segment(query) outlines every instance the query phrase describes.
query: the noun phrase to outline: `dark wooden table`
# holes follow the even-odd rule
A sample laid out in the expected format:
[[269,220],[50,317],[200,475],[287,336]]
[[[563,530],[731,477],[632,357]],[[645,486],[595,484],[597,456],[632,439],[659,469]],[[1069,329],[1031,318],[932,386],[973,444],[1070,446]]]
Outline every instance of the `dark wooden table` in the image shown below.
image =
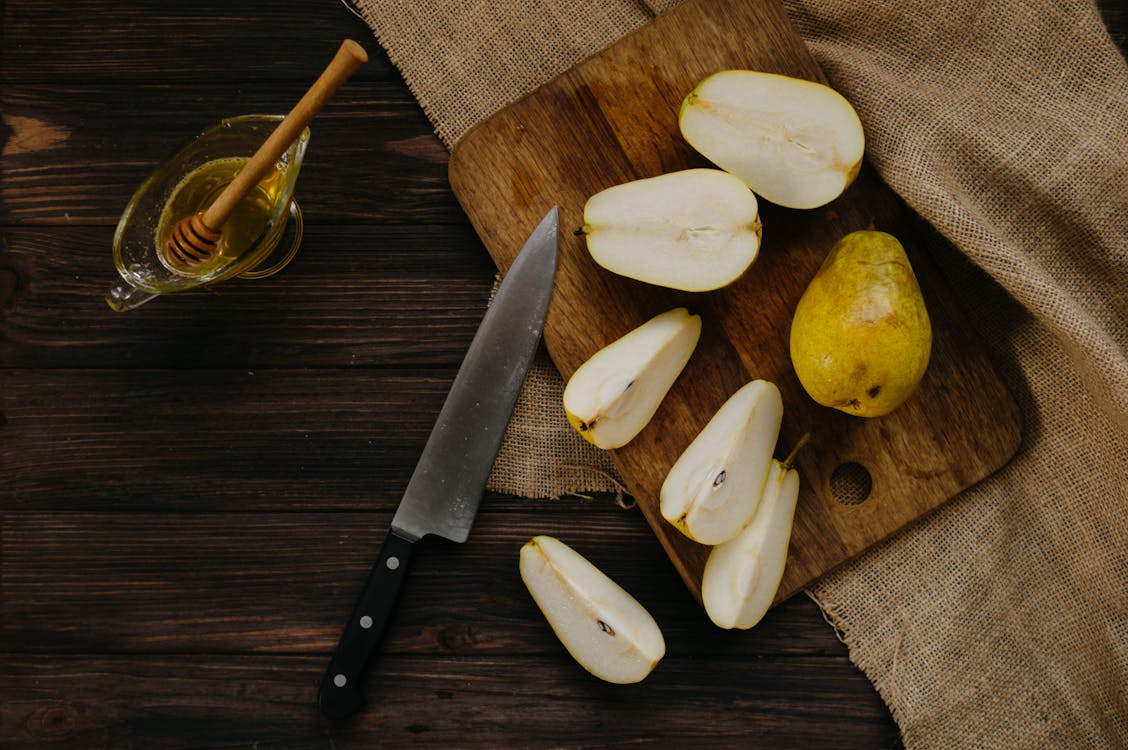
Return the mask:
[[[315,709],[315,689],[455,372],[485,307],[494,269],[447,186],[447,154],[403,82],[360,20],[334,2],[275,3],[91,1],[4,3],[0,41],[2,152],[0,156],[0,747],[9,748],[685,746],[895,747],[899,734],[884,705],[811,601],[801,595],[776,609],[751,633],[720,632],[690,598],[638,513],[622,510],[610,499],[551,501],[487,495],[469,543],[425,542],[378,662],[366,680],[370,707],[352,722],[333,727]],[[113,314],[101,297],[116,275],[109,252],[115,224],[131,193],[160,159],[219,116],[288,110],[345,36],[362,40],[373,58],[318,117],[297,191],[307,219],[304,247],[288,270],[269,280],[232,282],[155,301],[133,313]],[[665,631],[669,654],[646,683],[628,687],[603,684],[581,671],[555,639],[518,578],[517,550],[534,533],[554,534],[576,545],[648,606]]]

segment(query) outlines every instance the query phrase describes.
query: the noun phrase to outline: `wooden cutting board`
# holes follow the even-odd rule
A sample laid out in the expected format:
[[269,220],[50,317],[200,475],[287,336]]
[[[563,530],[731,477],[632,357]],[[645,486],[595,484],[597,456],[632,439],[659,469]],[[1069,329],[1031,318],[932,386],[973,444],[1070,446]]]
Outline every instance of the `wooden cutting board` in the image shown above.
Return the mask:
[[[920,517],[1002,466],[1016,451],[1020,438],[1020,414],[918,239],[925,228],[868,167],[842,196],[824,208],[807,211],[784,209],[761,202],[763,241],[758,261],[739,281],[715,293],[691,294],[652,286],[614,275],[592,262],[582,237],[575,236],[587,197],[611,185],[708,163],[682,140],[676,123],[680,102],[702,78],[721,69],[746,68],[826,81],[778,0],[690,0],[478,125],[456,144],[450,162],[450,179],[456,195],[499,268],[506,269],[533,228],[553,204],[560,205],[563,235],[557,285],[545,331],[547,350],[565,378],[596,351],[658,313],[682,304],[703,316],[704,330],[697,351],[646,430],[612,456],[630,491],[692,593],[700,599],[700,578],[709,549],[686,538],[659,515],[659,489],[671,465],[728,396],[751,379],[763,378],[778,384],[786,407],[777,456],[786,455],[805,432],[812,436],[797,461],[802,483],[787,566],[777,602]],[[933,357],[921,387],[907,403],[887,416],[866,420],[816,405],[803,391],[790,365],[788,339],[793,308],[832,244],[847,232],[865,227],[888,231],[903,241],[918,275],[934,325]]]

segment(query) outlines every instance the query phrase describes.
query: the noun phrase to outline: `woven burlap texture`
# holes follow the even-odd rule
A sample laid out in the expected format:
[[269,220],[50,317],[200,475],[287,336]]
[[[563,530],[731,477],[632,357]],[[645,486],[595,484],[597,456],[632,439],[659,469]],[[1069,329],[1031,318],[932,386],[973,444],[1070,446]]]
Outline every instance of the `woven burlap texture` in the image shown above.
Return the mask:
[[[1128,69],[1092,5],[1081,0],[1022,0],[872,3],[866,0],[783,0],[789,13],[834,86],[855,104],[867,130],[867,156],[888,183],[941,234],[931,247],[1024,412],[1024,441],[1017,457],[1002,471],[811,588],[811,594],[842,634],[852,658],[874,683],[896,718],[906,746],[916,748],[1079,748],[1128,746],[1128,331]],[[676,4],[613,0],[511,0],[499,2],[358,0],[357,5],[448,145],[483,117]],[[543,357],[532,372],[491,481],[492,488],[534,497],[615,488],[611,464],[566,428],[560,406],[561,379]]]

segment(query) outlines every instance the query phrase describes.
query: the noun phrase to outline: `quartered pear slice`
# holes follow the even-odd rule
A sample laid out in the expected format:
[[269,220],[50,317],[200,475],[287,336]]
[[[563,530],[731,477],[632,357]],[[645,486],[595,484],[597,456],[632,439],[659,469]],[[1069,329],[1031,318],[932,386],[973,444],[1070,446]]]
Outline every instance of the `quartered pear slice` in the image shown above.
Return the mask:
[[587,440],[598,447],[608,449],[620,447],[634,438],[648,423],[694,351],[701,333],[701,319],[684,308],[676,308],[657,316],[598,351],[575,371],[565,387],[563,405],[570,423]]
[[590,254],[598,264],[618,274],[655,285],[694,292],[718,289],[738,279],[756,259],[762,238],[757,199],[744,183],[723,171],[714,169],[690,169],[625,183],[604,190],[589,198],[585,206],[583,231]]
[[702,596],[706,612],[715,624],[723,628],[747,629],[757,624],[771,606],[780,585],[787,560],[789,543],[799,490],[798,472],[773,459],[761,501],[752,520],[735,538],[717,546],[711,551],[705,567],[702,582]]
[[854,107],[836,91],[820,83],[779,75],[747,70],[727,70],[705,78],[684,100],[679,116],[679,127],[687,142],[717,166],[741,178],[759,197],[784,207],[807,209],[824,205],[842,193],[858,175],[864,152],[864,132]]
[[783,407],[779,390],[772,382],[755,380],[742,387],[725,402],[677,460],[664,481],[660,496],[660,513],[687,536],[705,545],[720,544],[736,536],[752,518],[760,499],[780,429]]
[[520,551],[520,573],[534,600],[564,646],[578,663],[595,676],[608,682],[624,684],[639,682],[648,675],[665,654],[665,640],[655,620],[639,602],[585,558],[566,544],[550,536],[535,536]]

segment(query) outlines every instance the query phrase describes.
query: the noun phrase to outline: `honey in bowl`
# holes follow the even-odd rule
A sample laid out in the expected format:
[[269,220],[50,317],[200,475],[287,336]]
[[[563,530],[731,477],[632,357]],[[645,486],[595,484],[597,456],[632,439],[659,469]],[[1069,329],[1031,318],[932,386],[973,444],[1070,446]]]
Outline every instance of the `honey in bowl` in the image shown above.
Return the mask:
[[[113,243],[114,263],[121,278],[106,291],[106,303],[117,312],[131,310],[159,295],[184,290],[237,275],[263,279],[288,263],[300,240],[301,214],[291,194],[309,136],[309,123],[336,90],[368,58],[364,48],[346,38],[331,62],[286,116],[250,115],[226,119],[203,132],[155,170],[135,193],[119,220]],[[296,228],[294,243],[278,264],[266,269],[256,267],[276,246],[291,215]]]
[[[226,119],[208,128],[156,168],[134,194],[118,223],[113,245],[114,264],[121,278],[106,292],[106,301],[114,311],[131,310],[159,295],[186,290],[238,276],[248,278],[264,278],[280,269],[294,255],[301,238],[301,213],[292,195],[310,135],[307,128],[249,193],[236,204],[235,214],[222,227],[221,247],[213,258],[190,268],[167,258],[166,242],[177,221],[208,208],[282,120],[278,115],[249,115]],[[282,245],[284,233],[293,238]],[[260,266],[269,261],[272,265],[265,269]]]
[[247,162],[248,157],[228,157],[207,162],[186,175],[174,189],[159,218],[155,239],[159,260],[164,267],[175,274],[193,277],[206,276],[219,266],[231,263],[259,241],[266,232],[285,185],[277,168],[270,170],[248,194],[240,200],[223,227],[216,254],[205,262],[188,266],[164,250],[168,247],[170,234],[178,222],[210,205]]

